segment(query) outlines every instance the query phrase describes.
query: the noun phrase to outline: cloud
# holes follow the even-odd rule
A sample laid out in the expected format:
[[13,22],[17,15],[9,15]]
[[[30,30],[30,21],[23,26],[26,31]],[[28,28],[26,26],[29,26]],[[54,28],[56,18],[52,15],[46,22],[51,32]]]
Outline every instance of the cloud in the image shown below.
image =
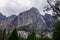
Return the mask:
[[0,0],[0,7],[6,6],[5,5],[7,2],[7,0],[6,1],[4,0]]
[[0,8],[0,13],[1,11],[4,15],[9,16],[14,14],[18,15],[19,13],[27,10],[31,8],[31,7],[35,7],[38,8],[41,13],[43,13],[43,11],[42,11],[44,6],[46,5],[46,0],[0,0],[0,5],[1,3]]

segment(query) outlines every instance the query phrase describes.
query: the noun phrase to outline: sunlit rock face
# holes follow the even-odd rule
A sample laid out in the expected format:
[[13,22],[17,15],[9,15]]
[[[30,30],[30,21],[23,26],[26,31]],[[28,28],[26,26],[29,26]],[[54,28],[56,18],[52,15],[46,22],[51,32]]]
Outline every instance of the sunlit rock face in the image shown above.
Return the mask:
[[32,7],[30,10],[25,11],[21,13],[17,16],[16,15],[12,15],[8,17],[6,17],[1,14],[0,15],[0,26],[9,30],[10,30],[16,27],[17,28],[18,28],[25,25],[30,25],[30,27],[36,30],[46,29],[44,28],[46,28],[46,24],[45,21],[40,13],[37,8]]
[[8,17],[3,16],[5,15],[0,14],[0,18],[1,22],[0,23],[1,29],[2,27],[8,29],[6,30],[11,30],[16,27],[16,28],[20,28],[22,26],[29,25],[31,27],[30,30],[32,29],[36,29],[34,30],[39,31],[37,30],[41,31],[41,30],[46,28],[46,23],[42,16],[38,10],[39,9],[33,7],[29,10],[25,11],[21,13],[17,16],[16,15],[12,15]]
[[[40,15],[39,11],[35,8],[31,8],[30,10],[20,13],[18,17],[18,27],[25,25],[27,25],[34,22],[35,21],[40,17]],[[20,23],[21,23],[21,24],[20,25]]]
[[[41,31],[44,31],[46,29],[47,26],[46,26],[45,20],[43,19],[42,15],[39,12],[37,9],[33,7],[33,8],[31,8],[30,10],[27,10],[27,11],[23,12],[18,15],[18,23],[17,26],[18,28],[25,25],[30,25],[30,30],[33,30],[33,29],[36,30],[39,34]],[[38,31],[39,31],[39,32]]]

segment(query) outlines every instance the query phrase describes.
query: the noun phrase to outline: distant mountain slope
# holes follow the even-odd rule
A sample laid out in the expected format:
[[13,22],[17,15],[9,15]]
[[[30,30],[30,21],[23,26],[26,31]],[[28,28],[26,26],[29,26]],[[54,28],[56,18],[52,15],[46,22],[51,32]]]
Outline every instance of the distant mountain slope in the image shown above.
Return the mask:
[[51,28],[53,23],[58,21],[59,20],[55,18],[51,15],[46,13],[43,17],[48,27]]
[[6,26],[6,17],[0,13],[0,29],[4,29]]

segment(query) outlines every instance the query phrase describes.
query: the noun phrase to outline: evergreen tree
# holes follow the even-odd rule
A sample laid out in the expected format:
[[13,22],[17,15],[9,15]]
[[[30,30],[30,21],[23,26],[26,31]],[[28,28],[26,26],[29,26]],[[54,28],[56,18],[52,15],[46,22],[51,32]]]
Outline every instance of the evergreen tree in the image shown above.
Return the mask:
[[7,38],[6,29],[4,29],[2,33],[2,40],[7,40]]
[[53,29],[53,39],[56,40],[60,40],[60,21],[57,22],[52,25],[54,26]]
[[[47,2],[49,5],[44,7],[44,9],[45,7],[44,12],[47,11],[48,13],[51,9],[52,11],[53,17],[56,18],[60,17],[60,1],[58,0],[47,0]],[[53,1],[54,4],[52,4]]]
[[44,39],[42,40],[52,40],[48,37],[46,36],[42,38]]
[[44,35],[45,36],[42,36],[38,39],[41,40],[51,40],[49,37]]
[[5,28],[4,30],[0,30],[0,40],[7,40],[7,36],[8,38],[7,33]]
[[24,38],[19,35],[19,40],[25,40],[25,38]]
[[2,30],[0,30],[0,40],[2,40]]
[[18,34],[16,28],[12,31],[12,32],[8,39],[9,40],[18,40]]
[[[55,17],[56,18],[60,17],[60,0],[55,0],[55,4],[53,5],[52,6],[50,0],[49,0],[47,1],[50,6],[52,9],[54,13]],[[59,21],[55,23],[53,25],[53,40],[60,40],[60,21]],[[60,20],[60,19],[59,18],[59,20]]]
[[29,35],[27,39],[28,40],[36,40],[36,33],[34,31],[30,34]]

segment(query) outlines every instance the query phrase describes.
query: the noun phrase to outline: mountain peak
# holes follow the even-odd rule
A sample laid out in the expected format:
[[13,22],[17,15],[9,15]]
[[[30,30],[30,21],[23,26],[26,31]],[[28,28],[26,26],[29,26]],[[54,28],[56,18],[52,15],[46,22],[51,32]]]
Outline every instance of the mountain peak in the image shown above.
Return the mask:
[[30,8],[30,10],[28,12],[38,15],[37,14],[41,15],[40,14],[40,13],[38,9],[34,7]]
[[0,11],[0,20],[2,18],[6,18],[6,16],[4,16]]
[[38,9],[34,7],[30,8],[30,11],[38,11]]
[[37,8],[33,7],[31,8],[29,9],[31,10],[37,10]]
[[0,16],[4,16],[3,15],[0,11]]
[[19,14],[19,16],[25,14],[23,15],[30,14],[38,15],[39,14],[40,16],[40,13],[38,9],[34,7],[30,8],[30,9],[23,12]]

